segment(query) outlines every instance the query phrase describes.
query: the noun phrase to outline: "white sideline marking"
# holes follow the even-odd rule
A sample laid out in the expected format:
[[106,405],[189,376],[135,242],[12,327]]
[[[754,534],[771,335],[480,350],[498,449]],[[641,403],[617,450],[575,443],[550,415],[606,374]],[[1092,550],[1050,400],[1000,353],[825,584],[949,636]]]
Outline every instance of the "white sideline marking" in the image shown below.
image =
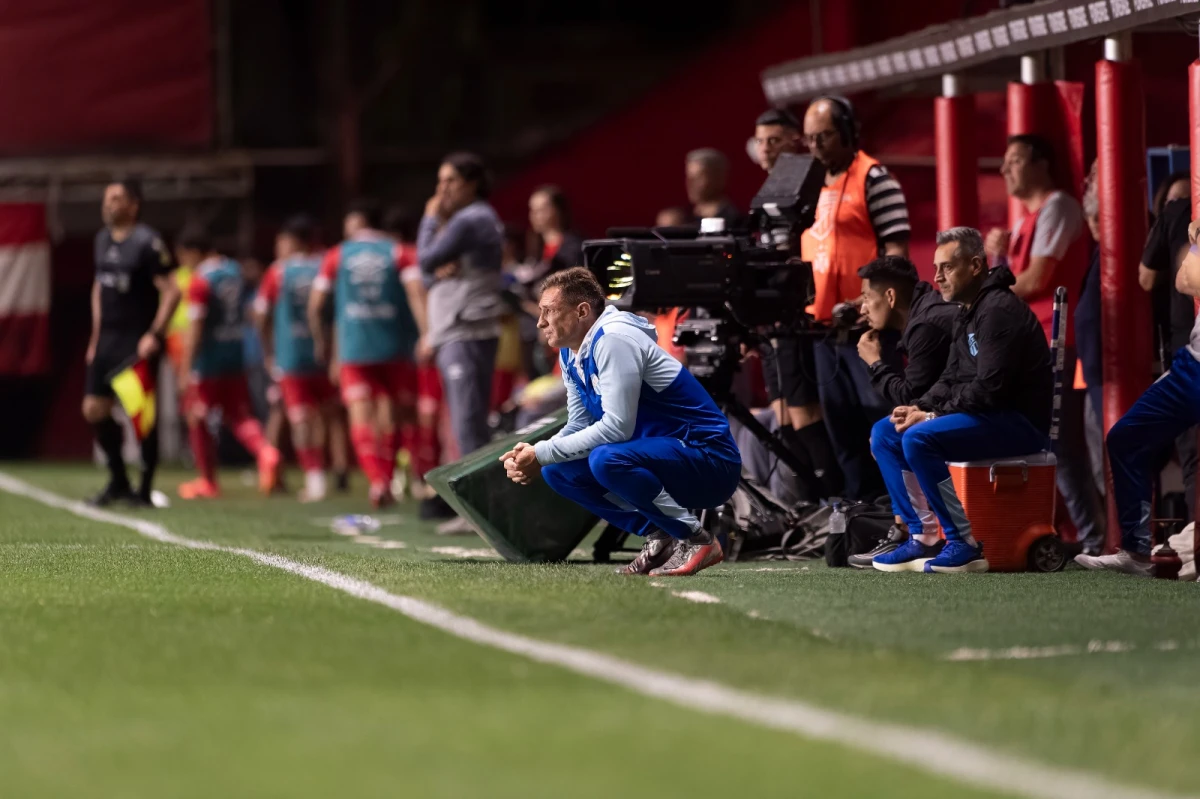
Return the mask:
[[[317,582],[357,598],[373,602],[462,639],[555,666],[689,709],[734,718],[764,727],[796,733],[811,739],[829,741],[887,758],[912,768],[981,787],[1039,799],[1178,799],[1179,795],[1119,784],[1086,772],[1051,766],[1002,753],[994,746],[968,743],[952,735],[932,730],[870,720],[818,707],[799,700],[747,692],[710,681],[658,670],[588,649],[552,643],[496,629],[423,600],[391,593],[371,583],[321,567],[308,565],[281,556],[181,537],[154,522],[93,508],[43,490],[0,472],[0,489],[82,517],[129,528],[150,539],[195,550],[226,552]],[[922,761],[914,756],[914,742],[920,742],[920,750],[937,754]]]
[[720,604],[721,600],[717,597],[701,591],[688,590],[686,591],[671,591],[673,596],[695,603],[706,604]]
[[1174,651],[1184,646],[1195,648],[1193,643],[1182,644],[1174,640],[1166,640],[1147,645],[1139,646],[1131,642],[1093,640],[1084,645],[1066,645],[1039,647],[1014,647],[1002,649],[983,649],[961,648],[944,655],[943,660],[960,662],[979,661],[1039,659],[1097,654],[1109,654],[1130,652],[1138,649],[1152,648],[1159,651]]
[[433,553],[462,558],[498,558],[499,554],[496,550],[489,548],[469,548],[454,546],[436,546],[427,550]]

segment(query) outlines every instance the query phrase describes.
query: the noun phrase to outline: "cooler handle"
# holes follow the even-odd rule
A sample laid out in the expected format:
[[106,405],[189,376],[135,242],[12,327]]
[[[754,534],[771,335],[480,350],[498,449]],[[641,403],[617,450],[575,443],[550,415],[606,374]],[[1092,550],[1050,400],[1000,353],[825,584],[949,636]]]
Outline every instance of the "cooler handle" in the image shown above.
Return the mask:
[[1027,461],[1023,460],[998,461],[992,465],[989,470],[989,482],[994,484],[997,480],[997,468],[1002,467],[1021,466],[1022,482],[1028,482],[1029,476],[1029,466]]

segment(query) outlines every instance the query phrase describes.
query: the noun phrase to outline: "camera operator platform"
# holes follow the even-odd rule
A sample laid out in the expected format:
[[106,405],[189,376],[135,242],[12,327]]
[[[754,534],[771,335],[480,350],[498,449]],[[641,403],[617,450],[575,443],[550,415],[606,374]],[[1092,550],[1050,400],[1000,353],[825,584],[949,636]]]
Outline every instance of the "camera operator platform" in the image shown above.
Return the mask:
[[[803,141],[815,159],[824,165],[826,174],[813,225],[801,235],[801,259],[812,263],[816,299],[808,310],[817,323],[833,324],[836,305],[856,302],[862,293],[858,270],[881,254],[907,256],[910,231],[906,202],[900,185],[879,162],[860,150],[858,124],[849,100],[839,97],[820,97],[809,106],[803,121]],[[882,479],[869,450],[870,425],[891,412],[892,406],[872,387],[869,372],[857,353],[856,334],[842,332],[814,343],[814,364],[799,364],[799,370],[815,376],[821,410],[845,478],[845,496],[852,499],[873,499],[883,492]],[[880,338],[882,359],[894,361],[897,336],[886,331]]]

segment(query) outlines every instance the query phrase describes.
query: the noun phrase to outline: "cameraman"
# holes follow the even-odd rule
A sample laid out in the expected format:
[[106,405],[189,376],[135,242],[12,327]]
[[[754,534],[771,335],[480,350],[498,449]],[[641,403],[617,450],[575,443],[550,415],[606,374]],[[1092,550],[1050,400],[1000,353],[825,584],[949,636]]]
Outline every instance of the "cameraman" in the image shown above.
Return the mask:
[[[779,338],[762,352],[763,377],[779,426],[779,432],[789,448],[809,469],[797,475],[802,501],[815,502],[835,495],[841,492],[841,472],[823,417],[815,378],[816,368],[812,340],[804,338]],[[785,109],[769,109],[756,119],[754,136],[751,142],[755,161],[769,173],[782,153],[796,153],[801,145],[800,123]]]
[[[808,107],[803,124],[803,140],[813,157],[824,165],[826,174],[813,225],[801,235],[801,258],[812,264],[816,295],[808,311],[818,323],[832,324],[836,305],[856,300],[862,292],[857,270],[880,255],[907,256],[910,228],[906,203],[900,184],[874,159],[859,149],[859,127],[850,101],[840,97],[820,97]],[[870,378],[849,335],[839,335],[815,344],[816,377],[823,416],[846,479],[845,496],[852,499],[871,499],[883,492],[882,480],[869,448],[870,426],[891,409],[870,385]],[[891,359],[895,334],[880,335],[882,358]]]
[[[940,293],[928,283],[919,280],[915,266],[906,258],[899,256],[883,256],[859,269],[863,290],[862,314],[871,329],[859,339],[857,347],[859,356],[868,368],[872,385],[891,407],[910,405],[934,385],[944,370],[949,356],[954,323],[959,311],[959,306],[944,301]],[[900,351],[908,358],[903,373],[883,360],[879,334],[887,329],[900,332]]]

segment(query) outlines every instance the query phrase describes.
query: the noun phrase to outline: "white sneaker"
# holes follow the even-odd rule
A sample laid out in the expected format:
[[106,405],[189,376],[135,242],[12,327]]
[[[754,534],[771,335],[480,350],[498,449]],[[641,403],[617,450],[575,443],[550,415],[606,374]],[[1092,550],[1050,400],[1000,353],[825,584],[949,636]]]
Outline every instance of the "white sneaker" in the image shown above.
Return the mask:
[[305,487],[300,497],[300,501],[306,503],[321,501],[325,499],[327,492],[326,480],[324,472],[319,470],[314,470],[305,473]]
[[1153,577],[1153,565],[1148,561],[1144,562],[1137,560],[1129,553],[1123,550],[1111,555],[1094,556],[1082,554],[1075,556],[1075,562],[1089,570],[1108,570],[1141,577]]

